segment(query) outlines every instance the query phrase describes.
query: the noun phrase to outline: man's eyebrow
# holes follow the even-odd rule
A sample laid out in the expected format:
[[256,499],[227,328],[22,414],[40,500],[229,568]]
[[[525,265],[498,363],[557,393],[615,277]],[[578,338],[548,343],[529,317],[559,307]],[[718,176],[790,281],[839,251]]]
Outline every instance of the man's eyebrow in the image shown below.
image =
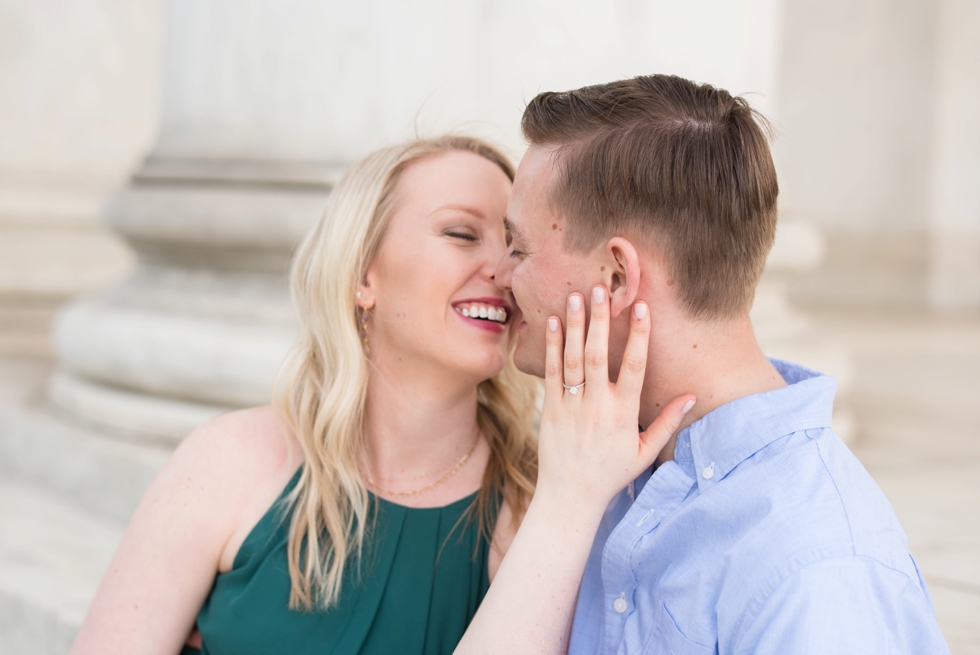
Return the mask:
[[503,218],[504,224],[505,229],[509,231],[514,239],[518,240],[522,242],[525,241],[522,234],[518,228],[514,225],[505,217]]

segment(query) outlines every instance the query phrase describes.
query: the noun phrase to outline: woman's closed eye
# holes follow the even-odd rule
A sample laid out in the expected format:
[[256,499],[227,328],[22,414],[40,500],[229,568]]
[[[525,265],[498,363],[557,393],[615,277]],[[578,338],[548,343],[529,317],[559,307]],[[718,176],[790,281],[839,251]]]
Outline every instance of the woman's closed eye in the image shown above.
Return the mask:
[[443,234],[452,238],[459,239],[470,242],[474,242],[478,241],[478,237],[475,235],[469,232],[458,230],[446,230]]

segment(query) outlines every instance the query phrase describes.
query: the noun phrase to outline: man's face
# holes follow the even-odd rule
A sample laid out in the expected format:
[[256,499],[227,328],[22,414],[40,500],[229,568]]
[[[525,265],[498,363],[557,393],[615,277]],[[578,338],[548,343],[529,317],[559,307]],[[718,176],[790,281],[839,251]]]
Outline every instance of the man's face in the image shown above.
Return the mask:
[[564,219],[552,211],[548,198],[556,173],[552,148],[531,146],[520,163],[507,209],[507,225],[509,229],[510,248],[498,265],[495,276],[496,283],[501,289],[511,291],[523,317],[517,328],[518,340],[514,357],[517,367],[527,373],[543,378],[545,365],[545,328],[548,316],[557,315],[564,321],[567,296],[574,291],[582,292],[587,298],[592,285],[599,280],[594,262],[588,253],[583,254],[567,251],[564,245]]

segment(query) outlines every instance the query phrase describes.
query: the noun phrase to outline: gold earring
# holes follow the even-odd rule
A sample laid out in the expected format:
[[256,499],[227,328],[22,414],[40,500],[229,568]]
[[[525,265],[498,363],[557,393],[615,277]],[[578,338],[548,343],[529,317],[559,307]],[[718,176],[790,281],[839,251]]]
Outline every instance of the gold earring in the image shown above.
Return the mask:
[[367,325],[369,320],[369,314],[367,309],[363,309],[361,319],[360,335],[365,353],[369,354]]

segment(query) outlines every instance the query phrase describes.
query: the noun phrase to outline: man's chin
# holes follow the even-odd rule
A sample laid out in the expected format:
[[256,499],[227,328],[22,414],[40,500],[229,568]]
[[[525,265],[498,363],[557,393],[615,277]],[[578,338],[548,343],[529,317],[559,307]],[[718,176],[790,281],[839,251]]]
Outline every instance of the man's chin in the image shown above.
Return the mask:
[[545,372],[545,353],[542,347],[539,352],[529,344],[525,343],[523,339],[519,339],[513,355],[515,365],[521,372],[541,378],[544,378]]

